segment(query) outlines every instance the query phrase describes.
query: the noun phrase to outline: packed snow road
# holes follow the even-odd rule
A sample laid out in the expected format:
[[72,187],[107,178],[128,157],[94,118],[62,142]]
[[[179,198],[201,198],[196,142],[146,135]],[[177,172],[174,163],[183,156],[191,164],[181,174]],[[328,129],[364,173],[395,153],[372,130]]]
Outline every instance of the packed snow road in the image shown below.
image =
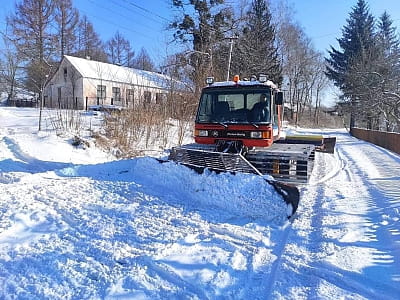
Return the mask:
[[302,188],[302,196],[298,215],[285,239],[285,246],[278,256],[279,266],[274,277],[274,285],[271,289],[271,298],[312,299],[322,298],[327,299],[341,299],[345,298],[360,299],[399,299],[400,293],[400,157],[384,149],[349,136],[346,132],[330,132],[338,138],[335,156],[318,154],[316,167],[309,185]]
[[0,299],[11,299],[311,299],[353,298],[358,299],[397,299],[400,294],[400,157],[385,150],[353,138],[343,131],[327,133],[339,137],[335,155],[318,155],[310,185],[301,187],[302,198],[296,218],[290,224],[286,219],[286,206],[279,195],[261,179],[255,176],[205,173],[201,175],[171,163],[160,164],[149,157],[116,161],[92,145],[86,149],[73,147],[69,139],[57,136],[49,129],[37,134],[37,111],[28,109],[0,108]]

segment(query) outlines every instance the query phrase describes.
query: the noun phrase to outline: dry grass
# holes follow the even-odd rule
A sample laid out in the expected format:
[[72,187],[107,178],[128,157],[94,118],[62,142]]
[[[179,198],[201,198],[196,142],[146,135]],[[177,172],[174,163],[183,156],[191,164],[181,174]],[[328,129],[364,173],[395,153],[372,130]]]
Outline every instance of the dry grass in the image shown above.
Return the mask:
[[[171,95],[169,99],[164,103],[160,104],[144,104],[117,112],[112,112],[105,116],[104,129],[104,138],[97,137],[104,146],[108,149],[114,149],[114,154],[121,157],[130,157],[142,155],[147,151],[157,151],[161,152],[171,145],[182,144],[185,134],[192,123],[194,118],[194,111],[197,106],[197,100],[194,105],[194,100],[187,95]],[[173,119],[175,124],[171,124]]]

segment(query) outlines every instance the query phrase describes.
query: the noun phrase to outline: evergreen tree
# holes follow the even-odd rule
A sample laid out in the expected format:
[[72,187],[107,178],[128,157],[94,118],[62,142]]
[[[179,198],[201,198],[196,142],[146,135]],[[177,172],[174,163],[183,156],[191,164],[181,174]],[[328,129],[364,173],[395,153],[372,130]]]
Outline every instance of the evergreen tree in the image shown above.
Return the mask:
[[398,37],[396,33],[396,29],[393,25],[393,23],[388,13],[384,12],[380,18],[378,24],[378,29],[377,38],[379,51],[383,59],[382,59],[381,63],[384,63],[386,70],[381,70],[391,77],[390,80],[397,79],[396,77],[400,75],[400,42]]
[[269,79],[278,84],[282,83],[282,70],[275,41],[275,29],[271,21],[271,15],[266,0],[253,0],[250,10],[248,12],[248,18],[237,43],[235,49],[232,64],[232,69],[233,73],[247,76],[263,74],[268,75]]
[[377,73],[379,77],[379,82],[377,95],[378,109],[383,114],[384,128],[389,131],[400,125],[400,98],[398,78],[400,77],[400,42],[398,37],[396,34],[396,30],[388,13],[384,12],[380,18],[378,24],[377,43],[380,56],[376,62],[378,65]]
[[[370,112],[365,112],[369,106],[370,96],[366,89],[374,80],[372,73],[376,70],[374,62],[377,56],[376,39],[374,31],[374,18],[369,12],[368,6],[364,0],[359,0],[349,15],[347,23],[342,30],[342,37],[338,39],[339,46],[343,50],[338,50],[331,46],[329,53],[330,57],[326,59],[327,63],[327,67],[326,74],[343,93],[344,97],[350,101],[352,109],[352,116],[362,114],[367,115],[373,111],[371,107]],[[354,126],[352,118],[351,125]]]
[[340,89],[345,92],[348,86],[347,78],[352,64],[354,64],[361,59],[366,57],[368,52],[373,48],[374,40],[374,18],[369,12],[366,2],[363,0],[358,0],[357,4],[354,8],[347,20],[347,24],[343,27],[342,32],[343,36],[337,40],[342,51],[338,50],[331,46],[331,50],[329,51],[330,57],[326,59],[328,64],[326,73],[329,78],[333,80],[336,86]]
[[213,51],[217,43],[222,41],[226,32],[229,28],[230,22],[232,18],[232,14],[231,10],[224,6],[224,0],[192,0],[187,3],[180,0],[172,0],[172,3],[175,8],[179,9],[180,13],[177,20],[170,24],[170,28],[175,31],[174,36],[175,40],[183,44],[190,43],[193,50],[188,52],[189,63],[192,67],[194,71],[190,74],[190,78],[193,82],[195,86],[195,92],[197,95],[204,84],[205,78],[213,73],[212,67]]

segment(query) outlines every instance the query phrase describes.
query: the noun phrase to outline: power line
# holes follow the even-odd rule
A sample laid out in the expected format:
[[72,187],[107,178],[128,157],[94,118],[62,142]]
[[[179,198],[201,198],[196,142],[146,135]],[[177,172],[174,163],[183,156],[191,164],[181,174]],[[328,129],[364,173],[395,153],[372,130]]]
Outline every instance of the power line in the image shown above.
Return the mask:
[[103,21],[107,24],[111,24],[115,26],[117,26],[117,28],[121,28],[132,33],[136,34],[148,39],[153,40],[153,37],[151,37],[140,32],[127,27],[120,25],[122,24],[117,24],[111,21],[106,19],[99,16],[97,16],[87,12],[87,11],[80,9],[82,11],[86,14],[95,18]]
[[162,16],[143,7],[133,3],[131,1],[125,0],[124,1],[133,6],[151,15],[153,15],[161,19],[170,23],[172,21]]
[[[116,15],[118,15],[124,18],[129,21],[132,21],[132,17],[126,15],[116,11],[104,6],[99,4],[92,0],[89,0],[89,1],[98,6],[102,8],[108,12],[112,12]],[[153,28],[145,24],[138,22],[135,19],[135,25],[138,24],[146,28],[147,29],[154,31],[158,31],[158,29]],[[126,10],[127,8],[123,6],[122,7],[119,3],[112,1],[110,2],[112,2],[124,9]]]

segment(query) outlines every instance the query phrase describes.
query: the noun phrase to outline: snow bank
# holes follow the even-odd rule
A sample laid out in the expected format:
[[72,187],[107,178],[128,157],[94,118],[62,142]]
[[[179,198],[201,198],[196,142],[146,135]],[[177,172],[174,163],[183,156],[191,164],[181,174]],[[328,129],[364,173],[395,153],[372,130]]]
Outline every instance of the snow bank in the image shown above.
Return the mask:
[[[352,138],[344,131],[327,132],[338,137],[336,153],[332,155],[317,153],[310,185],[301,186],[301,199],[296,218],[290,223],[285,219],[286,205],[270,186],[258,176],[205,173],[200,174],[173,163],[161,163],[149,157],[118,161],[93,146],[73,148],[68,137],[58,136],[48,127],[41,133],[37,132],[37,109],[0,108],[0,299],[349,299],[397,299],[400,292],[400,257],[399,248],[400,226],[400,157],[378,147]],[[98,121],[96,116],[84,115],[92,121]],[[46,114],[44,124],[49,124]]]
[[212,209],[220,211],[219,216],[223,216],[254,219],[261,218],[268,221],[276,221],[278,225],[284,223],[286,219],[286,205],[280,196],[261,177],[248,174],[217,174],[207,171],[203,174],[199,174],[185,167],[177,165],[172,162],[161,163],[152,158],[147,157],[128,160],[124,160],[98,165],[88,165],[71,167],[60,170],[57,174],[61,176],[82,176],[104,181],[127,181],[147,186],[150,191],[159,197],[175,200],[191,209],[200,210],[207,210]]
[[[4,108],[0,110],[0,226],[0,298],[81,299],[94,298],[165,299],[230,297],[253,298],[265,292],[265,281],[274,257],[272,239],[282,230],[281,225],[286,224],[286,204],[262,178],[251,175],[216,174],[209,172],[200,174],[171,162],[161,163],[149,157],[117,161],[92,145],[88,148],[73,147],[69,138],[55,135],[51,128],[37,133],[37,110]],[[44,124],[51,124],[45,115]]]

